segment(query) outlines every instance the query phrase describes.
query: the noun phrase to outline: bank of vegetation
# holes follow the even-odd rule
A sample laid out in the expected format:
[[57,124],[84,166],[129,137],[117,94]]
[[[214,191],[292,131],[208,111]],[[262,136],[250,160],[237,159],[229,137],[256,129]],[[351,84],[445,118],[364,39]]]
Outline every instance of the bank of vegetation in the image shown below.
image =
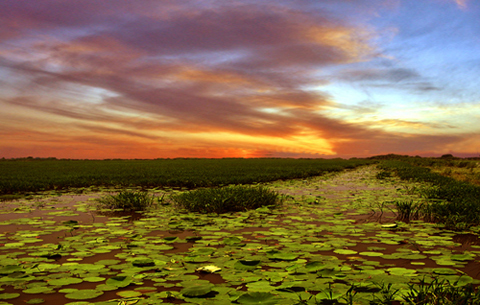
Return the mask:
[[[403,180],[416,181],[426,183],[426,185],[421,191],[422,194],[428,201],[414,207],[412,203],[404,202],[398,203],[399,211],[408,214],[414,212],[416,216],[428,221],[443,223],[447,228],[454,229],[465,229],[475,225],[480,225],[480,186],[468,182],[455,179],[431,170],[430,166],[434,165],[438,168],[440,164],[448,167],[454,164],[450,158],[439,159],[427,158],[405,158],[401,159],[381,161],[380,167],[383,171],[376,176],[382,178],[388,177],[394,174]],[[456,160],[457,164],[462,164],[474,168],[478,161]],[[406,214],[400,216],[408,218]]]
[[277,159],[273,158],[241,159],[168,159],[146,160],[70,160],[42,159],[0,160],[0,195],[55,190],[66,190],[72,188],[84,188],[104,186],[121,188],[132,187],[152,188],[181,187],[190,189],[202,187],[226,186],[232,184],[251,184],[286,179],[304,178],[321,175],[325,173],[352,169],[362,165],[371,164],[375,160],[359,159]]

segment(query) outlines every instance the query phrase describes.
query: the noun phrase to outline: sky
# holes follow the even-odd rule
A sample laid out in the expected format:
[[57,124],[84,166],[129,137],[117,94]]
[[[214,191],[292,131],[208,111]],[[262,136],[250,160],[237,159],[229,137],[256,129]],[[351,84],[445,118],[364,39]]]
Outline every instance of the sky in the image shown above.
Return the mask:
[[216,158],[231,157],[350,158],[386,154],[480,156],[480,1],[472,0],[243,0],[1,0],[0,5],[0,158],[49,157],[77,159],[136,158]]

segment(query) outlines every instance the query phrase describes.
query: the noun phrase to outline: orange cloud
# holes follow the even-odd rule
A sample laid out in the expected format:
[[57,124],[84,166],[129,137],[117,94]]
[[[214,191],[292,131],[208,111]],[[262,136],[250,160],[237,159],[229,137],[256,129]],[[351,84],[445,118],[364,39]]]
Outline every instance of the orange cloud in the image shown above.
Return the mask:
[[374,52],[374,48],[368,42],[372,37],[372,32],[365,29],[357,28],[350,28],[337,26],[327,27],[312,26],[305,30],[305,35],[307,39],[321,45],[332,47],[342,51],[345,56],[351,61],[360,61],[367,56],[372,54]]

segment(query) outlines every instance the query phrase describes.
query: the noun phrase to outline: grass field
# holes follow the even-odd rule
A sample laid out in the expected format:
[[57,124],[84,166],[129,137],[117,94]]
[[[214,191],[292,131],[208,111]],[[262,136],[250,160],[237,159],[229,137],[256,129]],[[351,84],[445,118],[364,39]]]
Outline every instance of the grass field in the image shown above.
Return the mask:
[[0,194],[8,194],[54,190],[63,190],[71,188],[108,187],[130,187],[134,186],[147,188],[162,187],[184,187],[189,188],[219,186],[231,184],[247,184],[271,181],[282,179],[303,178],[320,175],[327,172],[338,171],[371,163],[374,161],[362,159],[352,159],[348,160],[340,159],[327,160],[323,159],[177,159],[142,160],[46,160],[25,159],[21,160],[0,160]]

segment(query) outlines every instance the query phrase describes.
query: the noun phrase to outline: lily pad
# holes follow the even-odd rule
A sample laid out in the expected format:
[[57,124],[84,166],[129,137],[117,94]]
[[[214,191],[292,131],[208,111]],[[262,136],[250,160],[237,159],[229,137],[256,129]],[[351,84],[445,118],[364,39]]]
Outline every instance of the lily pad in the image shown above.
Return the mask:
[[56,286],[60,286],[73,284],[77,284],[83,282],[83,280],[78,278],[68,277],[64,278],[62,278],[50,280],[49,279],[48,284]]
[[80,300],[92,299],[97,297],[103,294],[104,292],[99,290],[93,289],[80,289],[76,291],[65,295],[65,298],[69,299]]
[[107,278],[106,285],[115,287],[120,288],[126,287],[132,283],[132,278],[128,276],[115,276],[108,279]]
[[398,224],[394,223],[390,223],[392,224],[384,224],[383,223],[382,228],[392,229],[390,228],[397,228],[398,226]]
[[353,255],[358,253],[358,252],[354,250],[344,249],[336,249],[332,252],[338,253],[336,254],[349,255]]
[[457,271],[454,270],[449,268],[435,268],[433,271],[433,273],[441,275],[453,275],[457,274]]
[[89,282],[100,282],[105,280],[105,278],[104,277],[92,276],[91,277],[87,277],[83,278],[84,281]]
[[359,255],[366,256],[375,257],[379,256],[383,256],[385,254],[378,252],[360,252]]
[[32,299],[31,299],[27,301],[26,300],[26,304],[41,304],[45,302],[45,300],[40,298],[34,298]]
[[243,240],[238,237],[232,236],[233,237],[228,237],[223,240],[223,242],[226,246],[227,245],[231,246],[240,244],[242,241]]
[[214,286],[213,284],[209,283],[202,283],[204,282],[196,283],[194,282],[187,287],[181,290],[180,292],[183,296],[190,297],[200,297],[209,294],[212,290]]
[[209,273],[213,273],[217,272],[221,270],[222,269],[218,267],[213,265],[209,265],[207,266],[203,266],[196,269],[196,271],[204,272]]
[[313,272],[315,272],[324,268],[325,266],[326,265],[322,262],[314,261],[315,262],[310,262],[305,265],[305,267],[308,271]]
[[37,287],[33,287],[26,289],[22,290],[23,293],[32,294],[49,293],[55,292],[54,291],[51,287],[39,286],[35,286]]
[[296,260],[299,255],[294,253],[284,252],[274,250],[272,251],[266,252],[268,258],[273,259],[271,260],[276,260],[291,261]]
[[122,297],[123,298],[128,298],[137,297],[142,295],[142,293],[138,291],[128,290],[123,290],[125,291],[120,291],[116,293],[118,295]]
[[8,299],[12,299],[16,298],[20,296],[20,293],[0,293],[0,299],[4,299],[2,300]]
[[153,260],[148,258],[144,259],[139,259],[132,261],[132,265],[138,267],[143,267],[154,266],[155,264]]
[[451,255],[450,259],[453,260],[457,261],[461,261],[474,260],[475,256],[470,254],[453,254],[455,255]]
[[278,300],[275,295],[267,292],[249,292],[251,293],[246,293],[240,296],[237,300],[238,303],[248,305],[254,305],[258,304],[267,305],[273,305],[278,304]]
[[261,261],[259,260],[239,260],[234,264],[234,268],[240,270],[254,270],[260,265]]

